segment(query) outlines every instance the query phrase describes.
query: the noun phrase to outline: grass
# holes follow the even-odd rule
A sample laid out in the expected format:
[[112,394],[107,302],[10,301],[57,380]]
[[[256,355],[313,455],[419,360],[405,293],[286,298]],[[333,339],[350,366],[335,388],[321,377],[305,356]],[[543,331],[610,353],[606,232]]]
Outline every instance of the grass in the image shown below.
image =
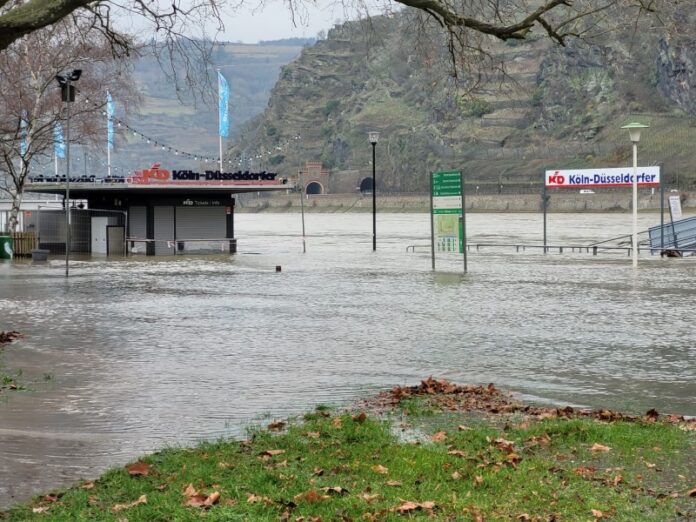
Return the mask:
[[424,519],[449,520],[592,520],[641,521],[687,520],[696,515],[696,498],[688,497],[696,482],[694,457],[695,433],[676,423],[635,420],[600,421],[595,418],[568,418],[544,414],[531,416],[519,411],[492,415],[483,411],[453,411],[452,402],[438,402],[427,397],[409,397],[387,411],[339,413],[322,406],[293,422],[273,422],[266,428],[251,432],[248,441],[214,441],[192,449],[168,449],[142,458],[134,465],[111,470],[98,479],[0,512],[0,520],[126,520],[130,521],[245,520],[338,521]]

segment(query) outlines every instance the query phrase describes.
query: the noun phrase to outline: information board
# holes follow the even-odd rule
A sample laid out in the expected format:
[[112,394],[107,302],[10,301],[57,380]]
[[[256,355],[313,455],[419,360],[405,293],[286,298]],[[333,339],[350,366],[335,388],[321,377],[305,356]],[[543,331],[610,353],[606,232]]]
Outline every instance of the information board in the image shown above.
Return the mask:
[[464,190],[462,173],[458,171],[444,171],[431,173],[431,234],[432,258],[433,270],[435,266],[435,252],[441,252],[460,253],[464,255],[464,269],[466,273],[466,244],[464,210]]

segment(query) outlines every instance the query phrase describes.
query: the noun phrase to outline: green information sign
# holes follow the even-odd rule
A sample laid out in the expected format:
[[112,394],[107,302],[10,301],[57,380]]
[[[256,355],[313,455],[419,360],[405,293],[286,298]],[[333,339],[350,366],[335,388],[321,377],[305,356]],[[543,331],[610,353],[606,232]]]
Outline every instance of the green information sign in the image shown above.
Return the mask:
[[448,252],[464,254],[464,269],[466,273],[466,243],[464,213],[464,196],[462,176],[461,171],[443,171],[431,173],[431,230],[432,258],[433,270],[435,266],[435,252]]

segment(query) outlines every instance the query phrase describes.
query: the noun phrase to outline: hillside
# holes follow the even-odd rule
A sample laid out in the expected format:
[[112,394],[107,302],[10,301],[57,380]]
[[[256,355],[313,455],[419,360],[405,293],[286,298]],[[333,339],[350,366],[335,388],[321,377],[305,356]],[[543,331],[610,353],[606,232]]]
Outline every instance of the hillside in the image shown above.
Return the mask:
[[307,161],[319,161],[334,171],[358,169],[371,174],[371,148],[367,140],[367,130],[380,130],[377,164],[382,191],[421,192],[427,189],[427,171],[460,167],[475,182],[495,187],[537,185],[544,168],[607,166],[622,166],[630,162],[630,141],[620,126],[634,117],[651,125],[640,144],[640,164],[663,164],[664,180],[671,185],[691,185],[694,162],[688,150],[696,135],[690,116],[696,109],[690,88],[694,43],[678,38],[667,39],[651,32],[618,34],[592,43],[574,41],[566,48],[554,46],[542,36],[528,41],[490,42],[491,64],[503,63],[504,73],[488,67],[486,80],[466,93],[451,80],[445,53],[435,49],[419,50],[414,44],[407,14],[373,19],[370,25],[354,21],[332,29],[325,40],[303,50],[299,58],[284,67],[264,113],[246,125],[238,142],[227,152],[243,164],[294,174]]

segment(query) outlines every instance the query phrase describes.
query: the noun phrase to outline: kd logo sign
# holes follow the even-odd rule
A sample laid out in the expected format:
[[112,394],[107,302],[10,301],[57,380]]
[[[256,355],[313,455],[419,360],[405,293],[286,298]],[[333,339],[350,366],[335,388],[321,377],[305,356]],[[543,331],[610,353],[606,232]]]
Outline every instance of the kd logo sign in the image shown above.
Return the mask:
[[557,174],[551,175],[549,176],[548,183],[550,184],[563,185],[565,181],[565,177],[556,173]]

